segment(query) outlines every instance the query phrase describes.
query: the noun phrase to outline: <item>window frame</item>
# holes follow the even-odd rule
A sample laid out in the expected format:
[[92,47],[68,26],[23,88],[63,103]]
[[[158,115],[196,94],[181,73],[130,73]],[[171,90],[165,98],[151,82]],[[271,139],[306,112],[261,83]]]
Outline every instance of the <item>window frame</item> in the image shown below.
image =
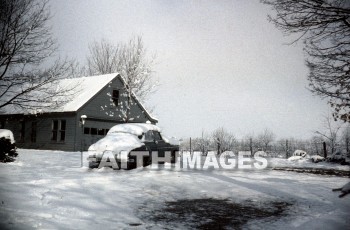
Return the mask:
[[64,119],[54,119],[52,120],[51,131],[51,141],[59,143],[59,142],[64,143],[66,139],[67,123],[68,122]]
[[[67,123],[66,120],[60,120],[60,124],[59,128],[60,126],[59,133],[59,142],[65,142],[66,136]],[[64,127],[63,125],[64,123]]]

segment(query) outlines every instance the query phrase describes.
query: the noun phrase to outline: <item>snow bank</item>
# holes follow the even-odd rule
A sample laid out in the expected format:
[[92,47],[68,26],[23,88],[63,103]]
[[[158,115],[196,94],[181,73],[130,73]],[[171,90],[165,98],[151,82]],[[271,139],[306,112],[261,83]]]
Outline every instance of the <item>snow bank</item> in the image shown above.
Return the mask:
[[268,166],[274,168],[274,167],[287,168],[306,168],[329,169],[333,169],[346,171],[350,171],[350,167],[347,165],[342,165],[330,162],[323,161],[316,163],[312,162],[312,158],[308,158],[306,159],[301,157],[295,156],[290,157],[295,160],[291,160],[282,158],[267,158],[268,162]]

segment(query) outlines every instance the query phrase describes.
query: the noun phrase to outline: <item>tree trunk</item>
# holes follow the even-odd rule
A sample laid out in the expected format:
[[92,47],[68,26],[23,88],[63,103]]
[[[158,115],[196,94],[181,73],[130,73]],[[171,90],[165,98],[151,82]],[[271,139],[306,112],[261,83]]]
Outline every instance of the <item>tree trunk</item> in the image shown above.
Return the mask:
[[327,158],[327,151],[326,146],[326,142],[323,142],[323,148],[324,154],[324,158]]

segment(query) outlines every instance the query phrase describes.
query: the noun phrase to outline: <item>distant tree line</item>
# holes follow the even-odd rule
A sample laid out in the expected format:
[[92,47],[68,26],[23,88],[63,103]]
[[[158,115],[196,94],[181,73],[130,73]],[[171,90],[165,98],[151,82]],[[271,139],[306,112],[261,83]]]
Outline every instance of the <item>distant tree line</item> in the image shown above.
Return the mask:
[[308,139],[286,138],[277,139],[273,131],[267,128],[256,135],[250,134],[241,139],[236,138],[234,134],[222,127],[218,128],[211,133],[209,133],[202,131],[202,137],[187,138],[181,142],[181,150],[188,151],[198,151],[205,155],[210,151],[214,151],[220,154],[226,151],[231,151],[235,152],[242,151],[251,151],[253,154],[258,151],[262,151],[266,152],[268,156],[287,158],[291,156],[295,150],[303,150],[312,155],[324,155],[323,143],[326,143],[326,149],[328,156],[338,152],[350,154],[350,125],[345,126],[339,125],[335,125],[331,119],[327,118],[327,127],[325,127],[324,132],[316,131],[312,137]]

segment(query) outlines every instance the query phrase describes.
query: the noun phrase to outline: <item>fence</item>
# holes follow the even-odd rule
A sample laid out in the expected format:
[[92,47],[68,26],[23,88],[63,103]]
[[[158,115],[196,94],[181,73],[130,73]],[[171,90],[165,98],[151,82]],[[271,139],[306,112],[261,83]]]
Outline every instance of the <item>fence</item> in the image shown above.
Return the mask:
[[342,152],[350,154],[349,147],[349,143],[341,142],[334,143],[319,141],[308,141],[291,139],[287,139],[275,141],[267,142],[263,143],[252,139],[239,139],[234,141],[230,143],[219,143],[210,139],[195,138],[193,139],[188,139],[181,142],[180,149],[184,151],[198,151],[204,153],[204,154],[210,151],[222,152],[227,151],[232,151],[236,153],[239,151],[250,151],[254,153],[258,151],[265,151],[269,156],[274,157],[278,157],[287,158],[291,156],[295,150],[302,150],[306,151],[310,155],[319,155],[324,156],[324,144],[325,142],[326,152],[328,156],[334,153],[338,152]]

